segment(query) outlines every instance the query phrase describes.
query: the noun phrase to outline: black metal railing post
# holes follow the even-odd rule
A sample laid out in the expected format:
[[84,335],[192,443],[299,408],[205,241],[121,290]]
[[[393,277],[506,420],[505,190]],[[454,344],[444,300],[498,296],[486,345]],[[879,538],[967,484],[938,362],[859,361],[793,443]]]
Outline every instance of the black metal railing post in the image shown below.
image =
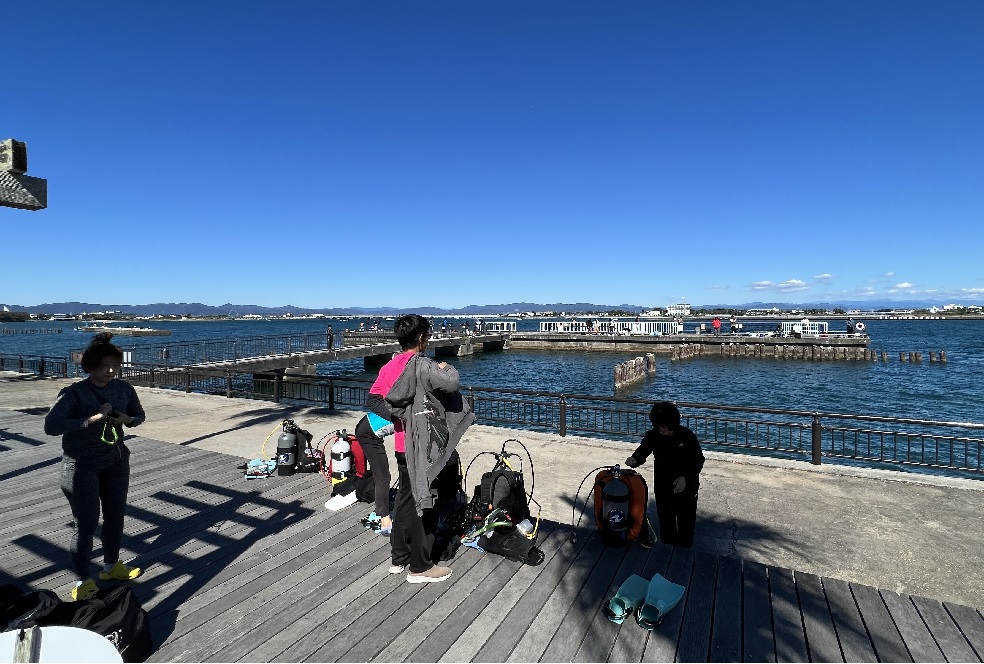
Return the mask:
[[280,404],[283,385],[283,374],[281,371],[277,371],[275,376],[274,385],[274,402]]
[[812,420],[812,425],[811,429],[812,437],[812,458],[811,463],[815,465],[822,465],[821,456],[822,430],[819,413],[814,413]]
[[567,404],[565,395],[561,393],[559,404],[559,434],[562,438],[566,436],[567,428]]
[[232,372],[227,370],[226,375],[226,394],[227,398],[231,398],[233,395],[233,385]]
[[188,393],[192,392],[191,385],[191,373],[190,369],[184,368],[184,382],[185,392]]
[[153,365],[151,365],[150,370],[150,382],[149,387],[154,388],[156,387],[156,367]]
[[334,381],[329,378],[328,387],[328,409],[332,412],[335,408],[335,398]]

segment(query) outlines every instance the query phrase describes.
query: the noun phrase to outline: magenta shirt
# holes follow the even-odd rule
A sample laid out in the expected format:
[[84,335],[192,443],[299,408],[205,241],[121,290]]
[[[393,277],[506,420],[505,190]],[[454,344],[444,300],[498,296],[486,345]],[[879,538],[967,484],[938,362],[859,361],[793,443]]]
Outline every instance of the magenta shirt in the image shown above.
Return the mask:
[[[379,395],[385,398],[385,396],[402,373],[406,365],[416,352],[415,349],[398,354],[380,369],[377,378],[370,389],[369,393]],[[394,447],[396,452],[405,453],[405,437],[402,419],[397,418],[394,422]]]

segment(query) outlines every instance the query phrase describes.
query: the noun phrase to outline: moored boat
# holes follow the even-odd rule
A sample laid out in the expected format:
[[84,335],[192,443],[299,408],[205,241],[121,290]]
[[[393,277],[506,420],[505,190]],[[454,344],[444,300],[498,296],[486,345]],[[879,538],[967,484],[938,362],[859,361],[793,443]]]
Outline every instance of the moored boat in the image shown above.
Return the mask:
[[169,336],[172,334],[171,330],[165,329],[158,329],[145,327],[131,326],[103,326],[92,325],[76,328],[78,331],[96,334],[106,332],[121,336]]

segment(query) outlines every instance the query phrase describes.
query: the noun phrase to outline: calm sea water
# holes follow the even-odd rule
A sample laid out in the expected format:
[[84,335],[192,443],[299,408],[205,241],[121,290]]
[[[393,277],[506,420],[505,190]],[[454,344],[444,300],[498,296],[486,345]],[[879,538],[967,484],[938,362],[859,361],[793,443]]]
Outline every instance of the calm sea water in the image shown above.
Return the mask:
[[[889,352],[889,362],[812,362],[787,360],[705,357],[671,363],[668,358],[657,357],[657,375],[628,389],[619,390],[618,395],[717,404],[865,414],[951,421],[984,422],[984,320],[874,320],[865,321],[875,350]],[[613,395],[613,366],[640,353],[523,351],[511,350],[499,353],[482,353],[450,360],[460,371],[463,384],[487,387],[532,389],[578,394]],[[324,332],[329,322],[337,331],[358,326],[354,321],[299,320],[295,321],[212,321],[154,322],[154,326],[172,329],[172,337],[115,338],[122,347],[304,332]],[[0,324],[0,328],[24,330],[62,327],[62,334],[0,334],[0,354],[64,356],[85,346],[91,335],[75,331],[76,324],[48,322]],[[321,365],[318,373],[370,378],[374,375],[364,371],[361,359]],[[898,352],[921,351],[925,360],[920,364],[899,363]],[[928,363],[928,351],[947,350],[947,365]],[[536,330],[540,321],[520,320],[519,329]],[[843,321],[831,321],[831,330],[843,329]]]

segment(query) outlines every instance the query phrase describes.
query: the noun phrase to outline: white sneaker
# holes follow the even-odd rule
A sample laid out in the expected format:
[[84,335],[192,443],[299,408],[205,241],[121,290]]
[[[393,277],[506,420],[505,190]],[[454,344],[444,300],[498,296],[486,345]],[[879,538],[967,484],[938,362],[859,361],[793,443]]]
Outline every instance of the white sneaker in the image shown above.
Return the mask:
[[401,574],[406,571],[407,571],[408,565],[400,565],[394,564],[389,566],[388,571],[389,574]]

